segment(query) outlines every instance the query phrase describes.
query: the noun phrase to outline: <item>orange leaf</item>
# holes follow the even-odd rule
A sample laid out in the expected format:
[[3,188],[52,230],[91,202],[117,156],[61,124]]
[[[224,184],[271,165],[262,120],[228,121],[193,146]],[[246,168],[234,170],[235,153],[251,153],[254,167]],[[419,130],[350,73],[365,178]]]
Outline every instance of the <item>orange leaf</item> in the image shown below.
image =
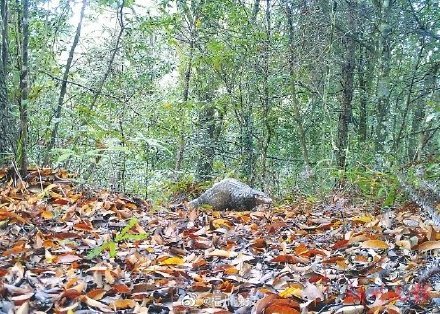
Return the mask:
[[112,286],[112,290],[117,293],[123,294],[127,294],[131,292],[131,290],[127,285],[123,284],[114,284],[116,285]]
[[81,222],[83,223],[78,223],[74,224],[73,228],[76,230],[88,231],[92,231],[93,229],[93,227],[91,223],[89,222]]
[[440,249],[440,241],[426,241],[416,246],[416,248],[415,249],[419,251],[424,252],[436,249]]
[[308,252],[308,248],[303,244],[300,244],[299,246],[294,249],[294,251],[297,255],[301,255],[306,253]]
[[87,294],[88,297],[93,299],[95,300],[99,300],[103,298],[106,293],[106,290],[102,289],[94,289],[90,291]]
[[26,220],[20,216],[12,212],[7,211],[3,210],[0,210],[0,221],[9,218],[14,220],[15,221],[23,223],[27,223],[27,220]]
[[340,262],[341,261],[345,261],[345,258],[342,256],[333,256],[335,257],[331,257],[323,261],[323,264],[327,264]]
[[385,241],[379,240],[369,240],[362,242],[360,246],[363,248],[380,249],[388,249],[389,247],[389,246]]
[[117,310],[133,308],[135,307],[137,303],[134,300],[130,299],[119,299],[121,300],[116,300],[110,303],[109,306],[114,309]]
[[267,245],[267,243],[265,239],[263,238],[259,238],[257,239],[252,243],[252,247],[255,248],[265,248]]
[[336,250],[341,249],[347,247],[347,245],[349,242],[349,240],[342,239],[344,240],[340,240],[335,243],[331,248]]
[[383,293],[380,297],[381,300],[395,300],[400,299],[400,295],[393,291],[390,291]]
[[307,264],[309,261],[310,260],[304,257],[299,257],[292,255],[280,255],[271,260],[271,262],[288,263],[293,264],[300,263]]
[[271,305],[270,305],[265,309],[264,314],[282,314],[280,313],[287,314],[300,314],[300,312],[294,308],[290,307],[289,305],[281,304],[273,304]]
[[16,245],[10,249],[6,250],[2,253],[2,256],[17,255],[24,253],[24,248],[26,243],[23,241],[18,241]]

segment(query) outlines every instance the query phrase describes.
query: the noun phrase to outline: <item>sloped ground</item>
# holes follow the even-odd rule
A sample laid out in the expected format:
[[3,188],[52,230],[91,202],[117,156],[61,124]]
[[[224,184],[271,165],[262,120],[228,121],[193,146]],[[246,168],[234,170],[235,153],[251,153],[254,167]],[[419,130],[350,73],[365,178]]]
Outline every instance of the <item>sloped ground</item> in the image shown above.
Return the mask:
[[386,211],[368,207],[351,205],[348,199],[335,195],[329,204],[312,204],[303,199],[291,205],[251,212],[226,212],[171,210],[152,210],[143,200],[132,200],[103,191],[93,191],[73,186],[66,171],[48,169],[32,170],[25,183],[12,179],[6,168],[0,171],[0,258],[0,313],[87,313],[108,312],[131,313],[363,313],[435,313],[440,300],[439,261],[440,233],[421,212],[417,206],[410,204]]

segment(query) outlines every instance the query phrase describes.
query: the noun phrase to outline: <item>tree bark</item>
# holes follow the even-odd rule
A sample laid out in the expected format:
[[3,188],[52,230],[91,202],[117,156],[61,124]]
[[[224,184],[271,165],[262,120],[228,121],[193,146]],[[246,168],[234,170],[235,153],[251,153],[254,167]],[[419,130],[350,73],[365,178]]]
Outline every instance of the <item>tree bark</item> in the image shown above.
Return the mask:
[[361,52],[360,53],[361,55],[359,60],[358,71],[358,79],[360,92],[359,109],[359,119],[358,136],[358,140],[361,150],[362,148],[362,144],[366,142],[367,138],[367,134],[368,126],[367,122],[368,120],[368,110],[367,106],[370,94],[370,88],[371,74],[372,70],[370,65],[371,63],[367,55],[367,51],[364,47],[360,47]]
[[8,72],[7,68],[8,62],[8,22],[9,16],[8,5],[8,1],[6,0],[1,0],[0,3],[0,9],[2,21],[2,31],[1,29],[2,37],[2,43],[1,54],[2,60],[3,72],[4,72],[6,76]]
[[199,148],[198,150],[199,154],[197,158],[197,168],[196,172],[197,176],[197,180],[202,181],[210,179],[212,174],[213,169],[213,165],[215,154],[216,139],[214,138],[216,125],[215,110],[209,103],[211,99],[205,95],[206,96],[202,98],[205,103],[199,113],[199,137],[198,142]]
[[357,5],[355,1],[347,1],[347,16],[349,31],[344,35],[343,39],[345,51],[345,56],[342,65],[342,94],[341,105],[338,124],[338,136],[336,156],[337,156],[337,164],[339,169],[345,170],[346,166],[346,154],[348,147],[348,142],[349,124],[352,113],[352,101],[354,88],[353,83],[355,64],[355,43],[350,33],[355,32],[355,21],[354,12]]
[[1,51],[0,58],[1,56],[0,73],[0,165],[6,160],[8,153],[12,153],[14,150],[13,144],[14,138],[14,134],[13,125],[10,112],[7,87],[6,83],[7,79],[7,73],[8,53],[7,49],[8,27],[8,9],[6,0],[0,0],[0,10],[2,21],[1,26],[2,28],[1,33],[2,37],[1,44]]
[[263,190],[266,190],[267,180],[266,180],[268,172],[267,163],[268,149],[273,135],[273,131],[270,119],[271,104],[270,95],[269,76],[270,78],[270,57],[271,35],[272,30],[271,21],[271,4],[270,0],[266,0],[265,21],[266,19],[266,38],[264,39],[263,62],[263,101],[264,125],[263,136],[261,140],[262,145],[261,148],[261,182],[263,185]]
[[389,107],[389,82],[391,55],[391,42],[390,44],[391,26],[389,25],[391,6],[392,0],[381,0],[379,5],[379,9],[381,13],[380,26],[379,24],[380,34],[378,49],[380,53],[379,60],[380,71],[378,80],[376,93],[377,99],[377,107],[376,111],[377,119],[375,141],[375,150],[376,154],[381,155],[384,153],[385,140],[387,136],[387,122]]
[[65,67],[63,78],[61,85],[60,93],[58,99],[57,107],[55,113],[55,120],[54,127],[52,131],[50,141],[46,153],[44,161],[45,165],[49,164],[51,150],[55,147],[56,140],[58,135],[58,132],[64,99],[67,91],[67,83],[69,75],[73,60],[75,50],[79,42],[84,15],[86,4],[87,6],[87,0],[83,0],[83,1],[80,13],[80,19],[77,26],[76,31],[74,38]]
[[[426,114],[425,109],[426,103],[421,101],[416,104],[416,108],[414,110],[413,118],[411,127],[411,131],[414,135],[411,136],[409,142],[409,152],[410,160],[414,161],[422,159],[423,154],[423,149],[426,145],[430,137],[429,135],[428,126],[424,128],[424,122]],[[424,86],[425,84],[425,89],[433,98],[436,86],[436,82],[437,74],[440,68],[440,63],[435,63],[429,70],[429,71],[425,77]],[[438,130],[434,130],[435,133]]]
[[[192,64],[194,52],[194,39],[192,34],[191,36],[191,40],[189,48],[189,54],[187,67],[185,71],[184,82],[184,86],[182,96],[182,100],[184,104],[188,101],[189,97],[189,92],[192,70]],[[179,135],[177,151],[176,155],[175,168],[175,172],[180,171],[182,166],[185,150],[186,145],[185,134],[183,130],[181,130]]]
[[120,48],[120,44],[125,27],[124,20],[123,11],[125,4],[125,0],[122,1],[117,13],[119,22],[120,28],[116,41],[115,47],[112,52],[109,59],[106,71],[101,79],[98,83],[92,98],[91,107],[92,108],[95,106],[97,101],[101,95],[104,85],[110,74],[116,55]]
[[20,127],[18,149],[18,164],[20,169],[20,173],[23,178],[27,176],[28,160],[28,105],[29,83],[28,53],[29,39],[29,0],[22,0],[22,12],[23,12],[21,24],[22,28],[22,46],[21,57],[20,90],[19,108],[20,114]]
[[303,124],[303,119],[300,108],[300,103],[297,96],[296,76],[295,61],[294,57],[295,55],[294,32],[293,15],[293,10],[290,4],[286,4],[286,13],[288,25],[289,33],[289,67],[291,83],[290,82],[291,90],[291,95],[293,108],[294,120],[297,126],[298,130],[299,140],[304,161],[305,167],[308,168],[310,167],[310,163],[305,130]]

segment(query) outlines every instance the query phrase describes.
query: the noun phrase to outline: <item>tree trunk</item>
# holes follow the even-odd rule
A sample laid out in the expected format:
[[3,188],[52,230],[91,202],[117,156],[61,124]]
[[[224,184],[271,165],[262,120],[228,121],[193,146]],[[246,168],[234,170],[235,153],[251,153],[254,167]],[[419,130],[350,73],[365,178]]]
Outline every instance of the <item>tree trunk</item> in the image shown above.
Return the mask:
[[290,82],[291,90],[291,95],[293,108],[294,120],[297,126],[300,144],[305,166],[307,169],[310,167],[310,163],[308,150],[306,142],[306,135],[303,124],[303,118],[301,114],[300,105],[297,95],[295,63],[295,54],[294,33],[293,14],[293,10],[290,4],[286,4],[286,13],[288,25],[289,33],[289,67],[291,83]]
[[124,20],[123,10],[125,5],[125,0],[122,0],[120,7],[118,9],[117,13],[120,29],[116,41],[115,48],[113,49],[108,62],[106,71],[101,79],[98,83],[92,98],[91,107],[92,108],[95,106],[97,101],[101,95],[104,85],[110,74],[116,55],[120,48],[120,44],[125,27]]
[[359,109],[359,116],[358,139],[360,149],[362,149],[362,144],[367,141],[368,125],[367,123],[368,119],[368,109],[367,105],[369,100],[370,94],[370,86],[372,70],[371,66],[371,62],[367,53],[367,48],[361,47],[360,57],[359,61],[358,70],[358,79],[360,92]]
[[337,156],[337,164],[339,169],[345,170],[346,164],[346,154],[348,147],[348,142],[349,124],[352,113],[353,83],[355,63],[355,43],[352,37],[352,33],[354,33],[356,28],[354,24],[355,22],[354,12],[357,5],[355,1],[347,1],[348,26],[350,29],[349,33],[344,34],[343,40],[345,51],[345,57],[342,64],[342,94],[341,105],[338,124],[338,136],[336,156]]
[[380,30],[379,45],[378,50],[380,53],[379,61],[380,71],[378,80],[376,93],[377,99],[377,107],[376,111],[377,119],[376,129],[375,148],[375,153],[381,156],[384,152],[385,141],[387,136],[387,122],[389,107],[389,77],[390,73],[391,51],[390,34],[391,36],[391,27],[389,23],[389,17],[391,9],[391,0],[382,0],[380,3],[380,8],[381,16],[379,28]]
[[20,169],[20,173],[23,178],[27,176],[28,160],[28,105],[29,83],[28,55],[29,37],[29,0],[22,0],[22,12],[23,12],[21,24],[22,28],[22,41],[20,81],[20,97],[19,101],[20,121],[20,129],[18,143],[18,164]]
[[6,159],[6,154],[11,151],[10,148],[10,144],[12,139],[10,119],[10,118],[7,89],[6,82],[6,78],[3,66],[0,66],[0,166]]
[[199,113],[199,137],[198,142],[199,148],[198,150],[199,154],[197,158],[197,180],[202,181],[206,180],[211,179],[215,154],[215,150],[216,142],[214,137],[216,121],[215,120],[215,109],[209,104],[210,100],[208,97],[204,97],[205,104]]
[[64,98],[66,94],[67,90],[67,84],[68,78],[72,64],[75,50],[79,42],[84,15],[86,4],[87,6],[87,0],[83,0],[83,1],[80,13],[80,19],[78,23],[75,35],[69,54],[66,64],[61,85],[60,93],[58,98],[58,102],[55,114],[55,122],[54,127],[52,131],[50,140],[44,160],[44,162],[47,166],[49,163],[51,150],[55,147],[56,139],[57,139],[62,109],[64,102]]
[[266,179],[268,171],[267,167],[267,163],[268,149],[272,138],[273,132],[270,117],[271,104],[270,97],[270,87],[269,85],[270,69],[269,65],[270,61],[271,30],[271,5],[270,0],[266,0],[266,9],[265,13],[266,25],[266,37],[264,41],[263,62],[263,98],[264,127],[262,142],[261,161],[261,182],[263,186],[263,190],[266,190],[265,187],[267,184]]
[[412,95],[414,91],[416,76],[418,72],[421,60],[422,60],[424,49],[425,51],[425,42],[423,38],[420,43],[420,47],[418,55],[414,67],[411,78],[406,97],[405,106],[402,117],[400,127],[398,132],[395,132],[394,142],[393,147],[393,151],[399,150],[402,137],[402,135],[407,128],[407,118],[410,111],[412,100]]
[[[183,91],[182,98],[184,105],[188,101],[189,97],[189,92],[192,70],[192,64],[194,52],[194,39],[192,34],[191,36],[191,40],[189,48],[189,52],[188,63],[185,73],[184,80],[184,86]],[[178,141],[178,145],[177,149],[175,165],[175,172],[180,171],[182,166],[184,155],[186,145],[185,134],[183,130],[180,130]]]
[[7,68],[8,62],[8,22],[9,16],[8,5],[8,1],[6,0],[0,0],[0,9],[2,21],[2,31],[1,29],[2,37],[2,45],[1,52],[3,71],[6,75],[8,72]]
[[7,86],[6,84],[7,76],[8,50],[7,51],[8,25],[8,9],[6,0],[0,0],[0,10],[2,21],[1,26],[2,28],[1,33],[2,37],[1,44],[1,48],[0,81],[0,166],[7,158],[6,154],[14,152],[13,142],[15,139],[12,119],[9,106]]
[[[411,160],[415,161],[421,159],[423,155],[423,149],[426,145],[429,138],[429,132],[423,129],[424,127],[424,122],[426,114],[425,111],[426,103],[421,101],[416,104],[414,112],[411,128],[412,134],[414,134],[410,137],[409,146],[409,155]],[[436,80],[438,71],[440,67],[440,63],[435,63],[431,68],[425,77],[424,86],[425,84],[425,91],[433,97],[435,92],[436,86]],[[435,98],[433,103],[436,103]],[[435,133],[438,130],[434,130]]]

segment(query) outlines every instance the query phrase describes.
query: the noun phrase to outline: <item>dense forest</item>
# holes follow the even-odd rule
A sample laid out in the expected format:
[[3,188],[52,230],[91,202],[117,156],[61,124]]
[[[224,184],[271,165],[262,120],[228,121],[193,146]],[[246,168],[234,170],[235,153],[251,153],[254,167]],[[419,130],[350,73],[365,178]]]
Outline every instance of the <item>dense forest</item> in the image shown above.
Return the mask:
[[82,313],[339,314],[440,314],[440,2],[436,0],[0,0],[0,313]]
[[438,161],[440,118],[439,68],[440,64],[440,9],[438,1],[426,0],[175,0],[87,0],[79,1],[19,0],[15,1],[1,0],[0,133],[0,162],[13,165],[25,176],[29,166],[63,167],[75,172],[85,182],[154,199],[163,196],[162,188],[171,182],[210,181],[229,176],[238,178],[275,196],[286,197],[300,191],[307,194],[321,193],[340,184],[353,183],[370,196],[393,201],[400,174],[408,176],[408,166],[421,165],[417,170],[436,182],[439,172]]

